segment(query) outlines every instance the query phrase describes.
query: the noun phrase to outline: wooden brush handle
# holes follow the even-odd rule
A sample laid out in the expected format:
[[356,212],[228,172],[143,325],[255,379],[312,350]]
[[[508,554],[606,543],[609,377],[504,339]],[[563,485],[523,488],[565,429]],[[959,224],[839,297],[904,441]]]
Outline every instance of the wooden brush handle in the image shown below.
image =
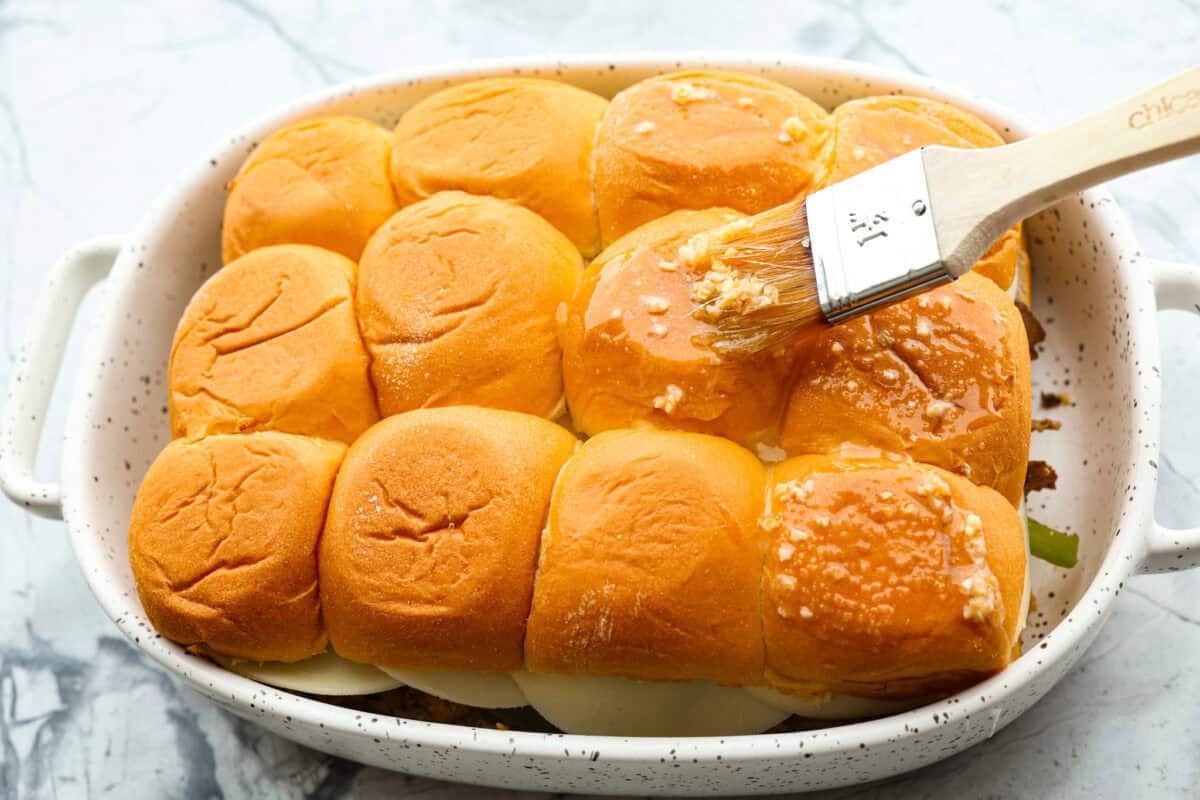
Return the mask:
[[957,276],[969,270],[1003,232],[1014,224],[1070,194],[1133,171],[1200,152],[1200,65],[1100,113],[1055,130],[1001,147],[973,150],[927,147],[923,156],[940,251],[946,266]]

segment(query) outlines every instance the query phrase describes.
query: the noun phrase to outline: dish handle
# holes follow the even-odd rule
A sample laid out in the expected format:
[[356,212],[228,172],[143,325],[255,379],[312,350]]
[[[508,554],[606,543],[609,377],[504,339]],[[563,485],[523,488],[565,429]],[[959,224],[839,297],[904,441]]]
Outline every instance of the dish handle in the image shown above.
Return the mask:
[[120,251],[121,237],[103,237],[80,243],[67,252],[54,267],[33,309],[26,337],[15,363],[0,420],[0,490],[15,503],[40,516],[52,519],[62,519],[61,488],[57,482],[39,481],[34,474],[35,462],[46,413],[58,379],[60,366],[78,308],[89,289],[108,275]]
[[[1146,541],[1146,554],[1141,567],[1142,572],[1152,573],[1176,571],[1200,566],[1200,527],[1185,529],[1168,528],[1154,521]],[[1160,310],[1185,310],[1200,315],[1200,267],[1192,267],[1177,263],[1149,260],[1149,265],[1153,270],[1157,305]]]

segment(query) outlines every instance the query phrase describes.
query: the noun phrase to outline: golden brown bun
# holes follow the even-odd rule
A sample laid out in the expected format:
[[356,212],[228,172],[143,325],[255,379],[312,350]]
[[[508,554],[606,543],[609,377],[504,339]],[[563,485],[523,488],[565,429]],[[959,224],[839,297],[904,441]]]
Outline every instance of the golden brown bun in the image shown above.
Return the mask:
[[359,323],[371,357],[371,373],[382,414],[389,415],[421,407],[470,404],[515,410],[542,416],[556,416],[562,408],[561,352],[557,334],[559,306],[569,299],[580,277],[581,255],[559,231],[533,212],[502,200],[456,192],[444,192],[398,211],[371,239],[361,260],[356,301]]
[[771,477],[771,508],[765,524],[771,532],[761,587],[768,684],[800,694],[842,693],[887,698],[914,697],[956,690],[1006,666],[1013,654],[1024,591],[1025,557],[1024,531],[1016,511],[998,493],[932,466],[885,460],[838,460],[809,455],[779,464]]
[[204,644],[223,655],[257,661],[297,661],[324,651],[327,641],[318,598],[316,551],[334,478],[346,448],[340,443],[267,431],[243,436],[213,436],[196,440],[174,439],[157,457],[143,481],[134,503],[129,530],[129,556],[139,596],[151,624],[167,638],[185,645]]
[[[882,96],[853,100],[842,104],[833,111],[833,134],[830,140],[830,167],[824,185],[849,178],[883,162],[924,146],[939,145],[962,148],[991,147],[1004,144],[1003,138],[982,120],[966,111],[938,101],[908,96]],[[996,241],[974,268],[1007,290],[1017,274],[1029,262],[1022,227],[1019,223]]]
[[697,434],[655,431],[610,431],[589,439],[565,467],[555,489],[543,543],[525,647],[526,667],[535,672],[601,675],[647,680],[706,679],[729,684],[761,683],[764,656],[758,618],[758,593],[761,565],[761,537],[756,523],[762,509],[764,470],[750,453],[726,440]]
[[910,454],[914,459],[961,473],[976,483],[996,488],[1015,505],[1020,501],[1028,458],[1030,430],[1030,364],[1026,334],[1015,304],[989,280],[970,273],[951,285],[826,330],[812,340],[800,358],[779,441],[790,454],[834,452],[843,442]]
[[599,248],[599,237],[591,187],[591,156],[596,127],[608,101],[592,93],[555,81],[518,78],[495,78],[472,82],[440,91],[408,110],[395,128],[391,162],[391,178],[402,206],[448,189],[508,199],[538,213],[564,233],[584,254],[593,255]]
[[555,476],[577,446],[574,437],[561,427],[542,419],[512,412],[472,407],[417,410],[383,420],[353,444],[338,477],[320,550],[321,598],[331,644],[340,655],[355,661],[409,669],[508,671],[519,670],[540,537]]
[[[767,354],[737,361],[723,360],[694,337],[715,331],[712,325],[692,317],[691,291],[697,272],[682,262],[677,251],[692,236],[742,216],[726,208],[702,211],[677,211],[643,226],[610,246],[589,266],[570,305],[563,334],[564,376],[568,403],[576,428],[590,434],[610,429],[650,425],[720,435],[744,442],[777,422],[791,363],[784,354]],[[649,304],[667,302],[666,310]],[[670,262],[671,272],[661,268],[664,261]]]
[[225,264],[262,246],[291,243],[308,244],[329,249],[357,260],[370,234],[398,208],[388,178],[391,138],[385,129],[358,117],[322,117],[290,125],[272,134],[253,150],[229,186],[222,233],[222,253]]
[[198,290],[185,311],[176,332],[169,365],[169,405],[173,436],[276,430],[351,442],[378,418],[367,370],[368,362],[353,310],[355,263],[335,253],[306,245],[282,245],[258,249],[219,270]]
[[717,71],[694,71],[654,77],[634,85],[615,96],[602,118],[596,140],[595,185],[602,238],[607,243],[672,210],[726,206],[745,213],[757,213],[809,192],[823,171],[821,155],[828,132],[828,114],[811,100],[781,84],[751,75]]

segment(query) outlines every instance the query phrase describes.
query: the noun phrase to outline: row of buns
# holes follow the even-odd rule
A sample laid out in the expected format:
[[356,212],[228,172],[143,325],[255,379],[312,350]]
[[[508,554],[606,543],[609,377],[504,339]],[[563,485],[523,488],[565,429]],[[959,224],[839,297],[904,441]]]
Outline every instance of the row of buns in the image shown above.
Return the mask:
[[718,436],[649,430],[616,430],[580,442],[560,425],[517,412],[461,406],[412,411],[379,421],[352,445],[274,432],[174,440],[154,462],[139,491],[130,527],[130,557],[143,606],[155,627],[171,640],[252,661],[297,661],[331,648],[346,659],[392,669],[605,676],[654,681],[705,680],[728,685],[767,686],[804,696],[833,692],[884,698],[916,697],[955,689],[1004,667],[1014,654],[1025,592],[1025,536],[1017,512],[1000,494],[944,470],[897,457],[804,456],[767,468],[747,450]]
[[[392,132],[352,116],[307,120],[281,129],[257,145],[231,184],[223,231],[223,255],[227,263],[260,245],[307,242],[358,259],[372,231],[397,209],[447,190],[499,197],[531,209],[555,225],[587,257],[649,221],[675,210],[728,207],[747,214],[760,212],[923,145],[982,147],[1002,144],[1002,138],[980,118],[948,104],[916,97],[886,96],[849,101],[829,112],[793,89],[760,76],[712,69],[656,76],[632,85],[610,100],[557,81],[516,77],[479,80],[438,91],[405,112]],[[979,265],[1004,288],[1027,260],[1019,225],[1002,238]]]

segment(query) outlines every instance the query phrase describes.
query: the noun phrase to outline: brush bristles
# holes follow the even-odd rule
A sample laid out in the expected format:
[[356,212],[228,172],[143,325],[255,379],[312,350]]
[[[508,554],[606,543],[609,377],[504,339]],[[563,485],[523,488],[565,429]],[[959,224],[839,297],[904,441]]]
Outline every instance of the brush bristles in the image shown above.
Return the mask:
[[724,356],[750,355],[774,349],[789,342],[808,328],[823,321],[818,295],[805,208],[802,202],[794,201],[748,218],[749,225],[739,225],[711,244],[710,255],[729,270],[757,278],[778,293],[777,300],[761,307],[740,313],[713,315],[716,331],[705,338],[705,344]]

